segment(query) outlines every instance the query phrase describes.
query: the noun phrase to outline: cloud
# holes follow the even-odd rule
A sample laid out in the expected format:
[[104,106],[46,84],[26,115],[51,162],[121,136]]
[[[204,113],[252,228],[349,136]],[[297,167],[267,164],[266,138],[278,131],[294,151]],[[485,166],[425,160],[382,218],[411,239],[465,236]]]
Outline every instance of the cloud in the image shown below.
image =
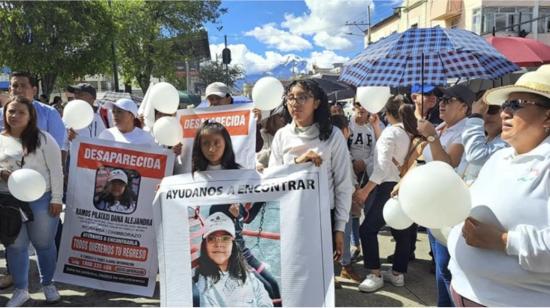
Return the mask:
[[312,44],[307,40],[303,38],[299,35],[290,33],[290,32],[278,29],[274,23],[270,23],[259,27],[256,27],[252,30],[245,33],[246,36],[250,36],[254,37],[259,41],[273,48],[283,51],[300,51],[312,48]]
[[361,43],[357,40],[351,41],[347,33],[355,31],[351,26],[346,26],[346,22],[366,21],[368,5],[372,0],[348,0],[344,1],[340,0],[304,0],[309,10],[310,11],[298,16],[291,13],[284,16],[284,20],[281,24],[282,28],[288,29],[290,33],[298,35],[311,35],[316,45],[323,48],[333,50],[344,50],[354,48],[354,42]]
[[321,68],[332,68],[334,63],[343,63],[347,62],[350,58],[348,57],[337,55],[334,51],[328,50],[324,50],[320,52],[315,51],[310,54],[308,61],[309,67],[311,67],[314,65]]
[[[246,45],[242,44],[235,44],[227,46],[231,50],[232,58],[231,65],[241,65],[245,70],[247,75],[266,72],[271,70],[278,65],[283,63],[287,60],[289,56],[296,56],[292,54],[283,55],[279,53],[271,51],[267,51],[262,55],[253,52],[248,49]],[[225,44],[211,44],[210,47],[212,60],[216,60],[216,54],[220,60],[221,58],[221,54]]]

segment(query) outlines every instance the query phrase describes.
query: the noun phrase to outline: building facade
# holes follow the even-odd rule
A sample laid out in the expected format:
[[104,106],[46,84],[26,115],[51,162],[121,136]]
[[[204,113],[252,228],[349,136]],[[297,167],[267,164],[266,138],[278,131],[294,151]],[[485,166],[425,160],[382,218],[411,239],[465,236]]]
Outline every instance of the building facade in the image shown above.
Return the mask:
[[[494,30],[496,36],[523,36],[536,39],[550,46],[550,0],[404,0],[401,6],[394,8],[394,13],[372,26],[370,35],[372,43],[395,32],[402,32],[412,27],[432,27],[437,25],[447,28],[462,28],[483,35],[492,35]],[[365,46],[368,46],[368,33],[365,33]]]

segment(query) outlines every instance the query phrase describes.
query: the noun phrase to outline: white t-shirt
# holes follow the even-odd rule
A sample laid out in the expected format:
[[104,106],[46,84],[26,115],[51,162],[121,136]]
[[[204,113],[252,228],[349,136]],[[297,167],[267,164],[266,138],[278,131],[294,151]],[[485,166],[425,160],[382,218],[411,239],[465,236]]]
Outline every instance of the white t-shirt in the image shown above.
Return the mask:
[[122,133],[116,126],[103,131],[99,136],[99,139],[108,140],[137,145],[146,145],[157,146],[154,139],[152,135],[148,133],[137,127],[135,127],[133,131],[126,133]]
[[376,142],[374,131],[371,125],[368,123],[361,125],[357,124],[353,116],[350,121],[349,127],[351,132],[350,141],[350,150],[351,156],[353,160],[362,160],[365,162],[367,173],[370,177],[372,174],[374,165],[373,160],[374,150]]
[[[453,144],[463,144],[462,138],[462,134],[466,127],[467,118],[464,118],[450,127],[449,127],[443,131],[446,125],[445,121],[436,127],[437,134],[438,132],[440,142],[443,148],[447,151],[449,147]],[[424,160],[427,162],[430,162],[434,160],[432,156],[431,150],[429,145],[424,148],[423,153]],[[458,174],[462,174],[464,169],[466,165],[466,161],[462,160],[459,165],[455,170]]]

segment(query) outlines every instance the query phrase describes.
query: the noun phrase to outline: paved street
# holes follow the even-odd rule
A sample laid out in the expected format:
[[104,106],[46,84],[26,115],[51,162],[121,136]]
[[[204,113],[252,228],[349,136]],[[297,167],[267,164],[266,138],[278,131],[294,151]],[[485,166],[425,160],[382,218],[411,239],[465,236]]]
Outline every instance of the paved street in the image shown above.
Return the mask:
[[[362,293],[357,290],[357,284],[342,280],[343,288],[336,291],[336,306],[434,306],[436,297],[434,282],[434,277],[429,271],[430,263],[428,254],[429,248],[426,233],[419,233],[416,254],[417,260],[412,262],[409,267],[409,273],[406,277],[406,287],[395,287],[388,283],[382,290],[372,294]],[[62,301],[54,306],[159,306],[158,282],[154,298],[139,297],[104,291],[99,291],[58,283],[58,287],[62,296]],[[27,303],[28,306],[45,306],[44,297],[39,284],[35,257],[32,257],[31,268],[30,289],[32,300]],[[393,253],[394,244],[388,232],[383,231],[379,237],[380,241],[380,253],[384,258]],[[10,296],[13,288],[0,291],[0,305],[4,306]],[[365,274],[361,262],[354,266],[360,273]],[[2,257],[0,261],[0,268],[5,271],[5,261]],[[382,266],[389,266],[387,263]]]

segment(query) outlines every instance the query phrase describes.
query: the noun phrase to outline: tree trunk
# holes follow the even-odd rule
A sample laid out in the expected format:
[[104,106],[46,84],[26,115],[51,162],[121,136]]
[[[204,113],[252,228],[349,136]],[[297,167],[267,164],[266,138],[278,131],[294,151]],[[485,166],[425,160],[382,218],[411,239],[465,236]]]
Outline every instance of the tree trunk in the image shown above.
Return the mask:
[[142,74],[140,74],[137,78],[138,83],[144,94],[146,93],[148,88],[150,84],[150,75]]
[[57,74],[55,73],[47,73],[40,76],[40,82],[42,90],[42,93],[48,96],[49,97],[52,92],[53,92],[55,84],[55,82],[57,78]]

